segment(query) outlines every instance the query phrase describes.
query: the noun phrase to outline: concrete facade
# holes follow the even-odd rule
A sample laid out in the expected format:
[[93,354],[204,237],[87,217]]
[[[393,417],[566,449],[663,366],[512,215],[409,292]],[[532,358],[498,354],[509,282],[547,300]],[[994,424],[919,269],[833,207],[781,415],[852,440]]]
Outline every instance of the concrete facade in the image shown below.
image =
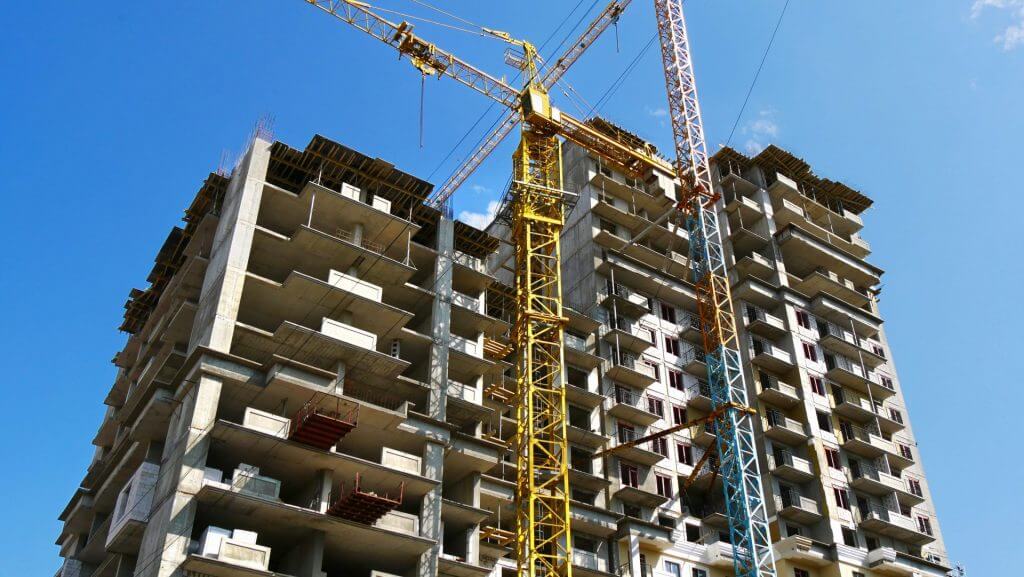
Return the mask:
[[[122,327],[130,336],[114,360],[119,373],[104,401],[109,407],[95,437],[95,460],[62,515],[60,576],[84,576],[509,577],[515,572],[511,549],[515,463],[504,447],[514,431],[508,337],[513,299],[501,224],[481,232],[422,204],[432,186],[387,164],[317,135],[303,151],[257,139],[231,175],[211,175],[157,257],[148,289],[132,291]],[[814,178],[778,172],[782,152],[751,159],[732,152],[716,155],[719,184],[750,393],[761,412],[762,468],[781,575],[942,575],[948,566],[874,296],[880,270],[868,264],[856,213],[811,199],[800,187]],[[723,577],[733,572],[718,481],[704,470],[685,496],[679,490],[714,437],[703,429],[596,459],[594,452],[708,411],[689,279],[686,232],[657,227],[640,245],[627,242],[674,201],[674,185],[666,173],[632,183],[569,144],[563,149],[567,188],[581,194],[563,234],[564,288],[569,321],[565,348],[571,466],[574,572],[583,577]]]

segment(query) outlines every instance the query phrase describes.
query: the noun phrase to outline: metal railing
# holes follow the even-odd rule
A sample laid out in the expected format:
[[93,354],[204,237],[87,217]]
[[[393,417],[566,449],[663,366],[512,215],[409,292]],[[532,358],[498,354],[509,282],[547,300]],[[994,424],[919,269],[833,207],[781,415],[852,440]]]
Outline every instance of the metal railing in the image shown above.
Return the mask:
[[811,473],[811,466],[808,460],[793,455],[787,451],[785,452],[772,454],[768,455],[769,468],[774,469],[783,466],[788,466],[806,473]]
[[371,241],[365,238],[357,238],[354,232],[340,227],[335,230],[334,236],[337,238],[379,254],[384,254],[385,247],[382,244]]

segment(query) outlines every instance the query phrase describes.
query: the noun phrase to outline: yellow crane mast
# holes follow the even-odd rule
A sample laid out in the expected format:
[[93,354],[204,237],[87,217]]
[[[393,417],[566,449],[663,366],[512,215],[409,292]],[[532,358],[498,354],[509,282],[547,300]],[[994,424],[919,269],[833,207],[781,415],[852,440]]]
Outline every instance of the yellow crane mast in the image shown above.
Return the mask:
[[523,54],[515,63],[524,73],[524,86],[520,91],[415,35],[409,22],[393,23],[373,12],[370,5],[352,0],[304,0],[310,4],[394,47],[424,75],[447,76],[506,106],[521,122],[521,139],[513,159],[513,180],[510,199],[511,230],[515,254],[516,316],[513,327],[517,388],[515,395],[517,430],[514,442],[517,464],[516,511],[516,552],[519,574],[525,577],[571,577],[566,400],[562,381],[564,317],[561,296],[560,237],[563,226],[566,194],[562,189],[560,136],[601,156],[607,163],[632,176],[641,177],[652,168],[667,172],[673,168],[646,148],[634,148],[551,106],[548,88],[614,18],[625,3],[613,2],[543,78],[539,75],[537,51],[533,45],[502,32],[486,29],[480,30],[521,48]]

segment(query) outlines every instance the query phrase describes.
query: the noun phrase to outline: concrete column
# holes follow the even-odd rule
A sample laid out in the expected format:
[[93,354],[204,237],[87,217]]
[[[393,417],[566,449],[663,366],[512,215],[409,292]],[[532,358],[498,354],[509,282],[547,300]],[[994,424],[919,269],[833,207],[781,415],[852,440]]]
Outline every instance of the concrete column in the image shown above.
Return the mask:
[[270,157],[270,143],[257,138],[245,157],[233,174],[227,190],[202,287],[195,322],[189,344],[189,353],[199,344],[221,351],[229,351],[236,321],[265,180]]
[[137,577],[166,577],[177,574],[180,565],[188,554],[197,504],[194,497],[202,486],[210,440],[209,432],[215,419],[223,382],[219,378],[204,375],[194,376],[198,381],[185,395],[172,420],[165,446],[164,474],[159,478],[153,501],[160,504],[152,513],[144,533],[136,565]]
[[437,248],[438,256],[435,265],[435,291],[437,296],[434,300],[432,308],[432,342],[429,361],[429,375],[430,393],[427,413],[430,417],[442,421],[446,420],[446,402],[448,383],[448,354],[451,331],[450,323],[452,288],[452,261],[454,253],[454,222],[442,214],[438,226]]
[[[334,480],[333,477],[333,471],[328,469],[322,469],[318,471],[318,496],[319,504],[318,511],[324,514],[330,506],[332,497],[331,493]],[[335,496],[340,498],[340,495]]]
[[640,557],[640,548],[639,537],[631,533],[628,537],[628,547],[630,574],[633,577],[641,577],[642,571]]
[[[440,483],[425,495],[422,504],[420,514],[420,526],[421,536],[435,540],[436,544],[422,554],[417,569],[417,577],[436,577],[438,567],[438,559],[443,539],[443,532],[441,520],[442,498],[442,489]],[[423,474],[428,478],[440,481],[442,477],[445,446],[437,441],[429,440],[424,448],[423,461]]]
[[326,577],[326,573],[322,570],[325,544],[325,532],[314,530],[304,539],[291,548],[284,556],[282,564],[282,571],[286,574],[296,577]]

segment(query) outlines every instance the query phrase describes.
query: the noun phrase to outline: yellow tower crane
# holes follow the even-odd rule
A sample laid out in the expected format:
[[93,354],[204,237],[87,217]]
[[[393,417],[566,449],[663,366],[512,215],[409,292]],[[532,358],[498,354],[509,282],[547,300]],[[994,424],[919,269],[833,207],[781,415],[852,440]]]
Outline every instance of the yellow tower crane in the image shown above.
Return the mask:
[[605,28],[612,24],[628,2],[612,1],[553,67],[541,74],[536,47],[504,32],[487,29],[481,31],[520,48],[522,52],[509,60],[523,72],[523,88],[517,89],[414,34],[411,23],[393,23],[374,12],[371,5],[353,0],[304,0],[336,18],[394,47],[425,76],[446,76],[497,101],[513,112],[501,126],[521,120],[520,141],[513,158],[513,174],[509,208],[515,263],[516,313],[513,328],[517,387],[514,404],[517,424],[514,446],[517,462],[516,512],[516,555],[519,574],[525,577],[571,577],[566,400],[562,381],[564,317],[561,296],[560,239],[567,195],[562,189],[560,136],[596,154],[608,164],[633,177],[641,178],[653,168],[670,174],[674,168],[647,148],[620,141],[551,106],[548,89]]

